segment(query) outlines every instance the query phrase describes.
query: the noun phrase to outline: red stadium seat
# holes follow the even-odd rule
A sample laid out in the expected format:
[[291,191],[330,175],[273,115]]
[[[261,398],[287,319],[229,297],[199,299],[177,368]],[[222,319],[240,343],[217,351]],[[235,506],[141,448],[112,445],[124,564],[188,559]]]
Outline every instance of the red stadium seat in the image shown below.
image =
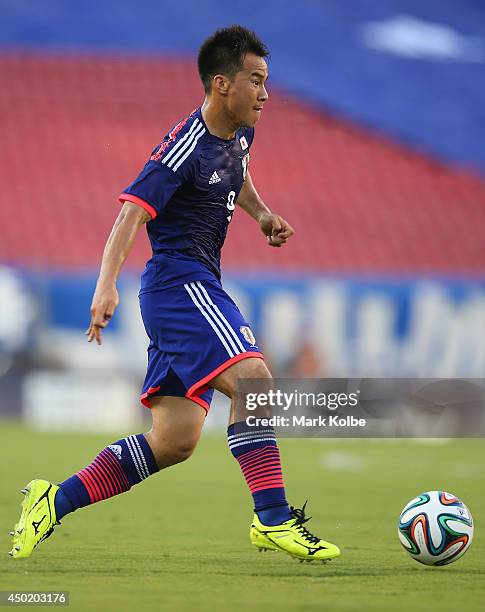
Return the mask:
[[[273,209],[287,218],[297,230],[293,242],[282,249],[269,249],[263,237],[258,242],[255,224],[240,210],[231,226],[222,258],[226,269],[310,270],[323,272],[482,273],[485,269],[485,183],[479,177],[445,166],[317,110],[302,105],[293,98],[270,88],[270,99],[257,130],[250,169],[259,191]],[[202,93],[193,60],[75,57],[4,55],[0,57],[0,74],[5,85],[0,92],[1,166],[4,178],[0,210],[0,260],[8,263],[79,269],[96,267],[118,208],[117,195],[130,183],[164,133],[200,103]],[[150,253],[146,238],[140,237],[126,266],[139,270]]]

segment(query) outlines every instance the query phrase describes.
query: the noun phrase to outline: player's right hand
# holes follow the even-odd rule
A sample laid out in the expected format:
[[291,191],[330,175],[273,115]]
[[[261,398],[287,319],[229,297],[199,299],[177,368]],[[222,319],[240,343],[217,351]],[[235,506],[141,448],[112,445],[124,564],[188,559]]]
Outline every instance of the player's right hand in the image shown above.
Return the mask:
[[91,305],[91,321],[86,334],[90,343],[94,338],[99,346],[102,342],[102,331],[109,323],[119,303],[119,296],[115,285],[108,287],[101,287],[97,286]]

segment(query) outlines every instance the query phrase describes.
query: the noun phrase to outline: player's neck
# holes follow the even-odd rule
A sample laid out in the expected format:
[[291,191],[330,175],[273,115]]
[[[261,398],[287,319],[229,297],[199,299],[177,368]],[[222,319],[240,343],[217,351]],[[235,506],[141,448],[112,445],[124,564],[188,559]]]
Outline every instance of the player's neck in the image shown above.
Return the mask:
[[210,133],[222,139],[229,140],[235,137],[235,133],[239,126],[234,125],[224,108],[217,104],[209,98],[206,98],[201,108],[202,116],[205,123]]

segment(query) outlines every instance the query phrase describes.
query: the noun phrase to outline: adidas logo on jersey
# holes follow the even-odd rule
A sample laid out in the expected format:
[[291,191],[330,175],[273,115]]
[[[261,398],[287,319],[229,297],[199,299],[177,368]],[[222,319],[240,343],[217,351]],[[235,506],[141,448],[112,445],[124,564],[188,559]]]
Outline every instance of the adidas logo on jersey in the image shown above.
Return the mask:
[[118,458],[120,461],[122,458],[122,446],[120,445],[109,445],[108,448],[113,451],[113,452]]
[[214,171],[209,181],[209,185],[221,182],[222,179],[219,177],[216,171]]

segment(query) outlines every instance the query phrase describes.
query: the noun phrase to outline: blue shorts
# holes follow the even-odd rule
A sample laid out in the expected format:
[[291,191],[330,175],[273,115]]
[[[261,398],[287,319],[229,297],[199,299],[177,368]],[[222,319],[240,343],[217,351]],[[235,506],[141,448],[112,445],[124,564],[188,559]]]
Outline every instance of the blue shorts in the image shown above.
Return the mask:
[[150,340],[148,351],[148,366],[141,399],[143,405],[150,408],[150,396],[160,395],[187,397],[203,407],[207,414],[214,391],[207,384],[225,369],[239,360],[250,357],[263,357],[250,328],[237,306],[223,289],[216,279],[196,281],[159,290],[140,294],[140,307],[145,328]]

